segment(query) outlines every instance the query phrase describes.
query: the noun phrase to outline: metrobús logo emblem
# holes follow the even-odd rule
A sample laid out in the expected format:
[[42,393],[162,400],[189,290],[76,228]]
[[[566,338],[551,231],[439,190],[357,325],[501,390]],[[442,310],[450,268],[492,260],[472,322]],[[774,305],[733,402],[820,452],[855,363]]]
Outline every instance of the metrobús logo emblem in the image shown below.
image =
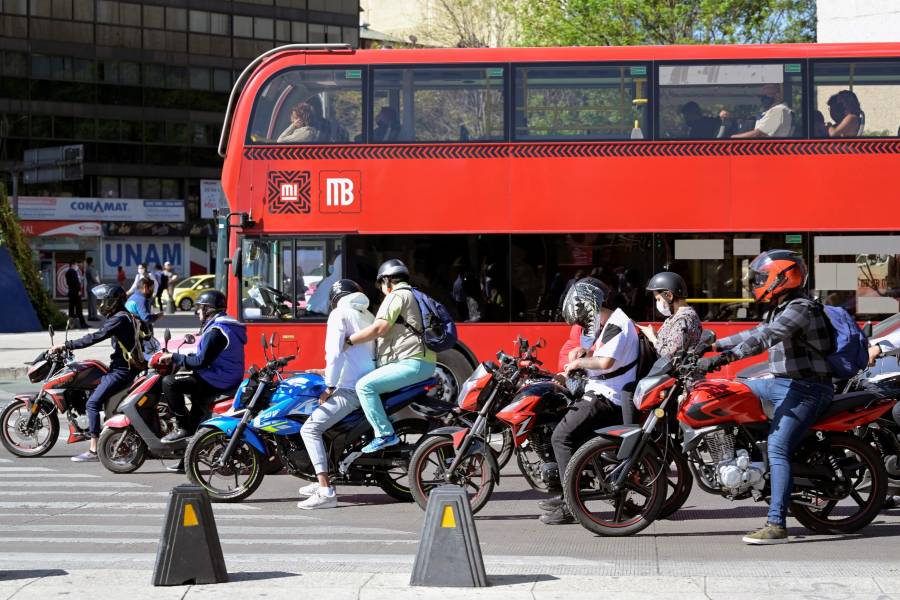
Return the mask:
[[322,171],[319,175],[319,212],[324,213],[357,213],[361,212],[362,191],[361,186],[361,171]]
[[302,214],[309,213],[311,209],[311,180],[309,171],[270,171],[268,175],[266,198],[266,204],[269,212],[279,214]]

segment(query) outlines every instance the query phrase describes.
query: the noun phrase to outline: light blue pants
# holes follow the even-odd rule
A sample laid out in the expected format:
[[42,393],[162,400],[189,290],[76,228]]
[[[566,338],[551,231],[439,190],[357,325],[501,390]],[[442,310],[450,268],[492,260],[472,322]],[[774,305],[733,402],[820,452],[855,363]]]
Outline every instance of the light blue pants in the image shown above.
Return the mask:
[[391,436],[394,432],[393,427],[386,414],[380,395],[426,380],[434,374],[435,368],[435,363],[419,359],[404,359],[375,369],[358,380],[356,384],[356,392],[365,415],[372,426],[376,436],[381,437]]

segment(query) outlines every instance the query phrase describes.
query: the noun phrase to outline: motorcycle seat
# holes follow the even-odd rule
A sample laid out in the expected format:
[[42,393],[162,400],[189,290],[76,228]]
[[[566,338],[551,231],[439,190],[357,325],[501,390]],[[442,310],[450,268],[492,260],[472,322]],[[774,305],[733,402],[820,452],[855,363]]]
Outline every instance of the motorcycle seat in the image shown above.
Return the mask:
[[820,417],[819,420],[826,419],[839,413],[856,408],[864,406],[873,401],[885,397],[884,394],[870,390],[862,390],[843,394],[836,395]]
[[426,379],[427,380],[403,387],[398,389],[381,395],[382,402],[384,402],[391,398],[414,391],[418,391],[424,386],[431,386],[436,385],[437,381],[433,378]]

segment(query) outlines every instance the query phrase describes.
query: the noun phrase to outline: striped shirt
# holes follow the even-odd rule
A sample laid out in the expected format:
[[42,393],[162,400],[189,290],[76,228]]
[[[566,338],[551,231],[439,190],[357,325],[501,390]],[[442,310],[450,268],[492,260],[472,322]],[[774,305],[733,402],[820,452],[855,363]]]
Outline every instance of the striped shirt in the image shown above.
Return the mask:
[[824,311],[816,307],[813,300],[805,296],[796,296],[784,301],[772,310],[768,320],[754,328],[733,335],[716,342],[717,350],[730,350],[739,359],[759,354],[767,349],[770,369],[774,376],[796,379],[831,379],[830,371],[825,358],[831,351],[831,335]]

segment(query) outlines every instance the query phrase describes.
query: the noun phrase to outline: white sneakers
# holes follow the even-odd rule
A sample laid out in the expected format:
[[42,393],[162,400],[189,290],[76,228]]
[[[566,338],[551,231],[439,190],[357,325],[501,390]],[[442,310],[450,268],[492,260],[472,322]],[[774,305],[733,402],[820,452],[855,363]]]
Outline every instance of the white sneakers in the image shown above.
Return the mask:
[[320,488],[319,484],[315,482],[300,488],[298,493],[302,497],[309,497],[315,495]]
[[[314,489],[310,495],[304,500],[298,502],[297,507],[306,510],[336,508],[338,503],[336,494],[332,488],[321,488],[318,484],[314,484]],[[300,489],[301,494],[310,489],[310,485]],[[326,493],[330,490],[330,494]]]

